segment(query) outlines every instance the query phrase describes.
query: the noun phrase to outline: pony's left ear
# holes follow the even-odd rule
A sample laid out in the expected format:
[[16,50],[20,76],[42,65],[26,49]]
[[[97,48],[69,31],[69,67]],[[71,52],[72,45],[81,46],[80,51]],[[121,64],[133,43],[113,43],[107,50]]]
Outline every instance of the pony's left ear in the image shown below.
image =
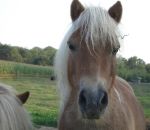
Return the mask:
[[109,15],[118,23],[120,22],[122,15],[122,6],[120,1],[118,1],[111,7],[110,8],[108,11]]
[[84,8],[82,4],[77,0],[73,0],[72,4],[71,5],[71,10],[70,10],[72,21],[75,21],[80,15],[84,10]]
[[20,100],[22,103],[23,104],[25,104],[28,98],[29,98],[30,92],[26,91],[28,92],[25,92],[21,94],[17,95],[17,96]]

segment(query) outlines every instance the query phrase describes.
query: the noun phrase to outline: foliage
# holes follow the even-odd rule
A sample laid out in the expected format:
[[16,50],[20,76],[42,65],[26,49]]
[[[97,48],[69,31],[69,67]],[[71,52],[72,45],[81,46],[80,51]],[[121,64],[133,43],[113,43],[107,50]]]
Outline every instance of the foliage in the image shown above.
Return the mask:
[[11,48],[11,47],[7,45],[2,45],[0,42],[0,59],[5,60],[10,60],[11,59],[10,55],[12,54],[10,54]]
[[150,73],[150,64],[147,64],[145,67],[147,72]]
[[33,64],[38,65],[53,65],[53,61],[56,51],[57,50],[51,47],[47,47],[43,49],[36,47],[33,48],[29,50],[30,49],[26,49],[21,47],[10,46],[6,44],[1,44],[0,42],[0,59],[3,60],[15,61],[17,62]]
[[129,81],[134,82],[135,82],[140,79],[143,82],[150,82],[150,64],[146,64],[142,59],[138,58],[135,56],[133,57],[132,57],[128,59],[127,59],[120,57],[117,58],[117,64],[118,68],[117,69],[118,75]]

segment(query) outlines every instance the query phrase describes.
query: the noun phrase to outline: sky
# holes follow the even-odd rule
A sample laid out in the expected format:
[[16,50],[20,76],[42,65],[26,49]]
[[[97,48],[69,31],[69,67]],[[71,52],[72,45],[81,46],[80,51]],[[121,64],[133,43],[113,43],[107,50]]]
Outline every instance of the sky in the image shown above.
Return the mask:
[[[17,46],[24,47],[29,49],[35,47],[35,46],[43,48],[49,46],[51,46],[55,48],[59,48],[61,42],[66,32],[71,25],[70,12],[70,5],[73,0],[14,0],[0,0],[0,42],[8,44],[13,46]],[[150,18],[149,14],[150,10],[150,2],[147,0],[120,0],[123,6],[123,13],[121,22],[119,26],[122,34],[127,36],[123,40],[121,44],[121,48],[119,54],[126,58],[128,58],[132,56],[136,56],[142,59],[147,63],[150,63]],[[80,0],[82,4],[87,6],[92,5],[100,6],[108,10],[110,6],[111,6],[117,1],[115,0]]]

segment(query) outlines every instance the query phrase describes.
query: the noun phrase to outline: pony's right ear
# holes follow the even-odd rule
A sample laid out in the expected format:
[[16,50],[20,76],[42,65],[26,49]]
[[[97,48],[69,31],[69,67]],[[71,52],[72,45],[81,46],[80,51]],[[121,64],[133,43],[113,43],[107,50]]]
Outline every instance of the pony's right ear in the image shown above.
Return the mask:
[[71,5],[71,11],[70,9],[72,21],[75,21],[80,15],[84,10],[84,8],[82,4],[77,0],[73,0],[72,4]]
[[109,15],[118,23],[120,22],[122,15],[122,9],[123,11],[122,6],[122,5],[120,1],[117,1],[108,11]]
[[17,96],[20,100],[22,103],[23,104],[25,104],[30,95],[30,92],[28,91],[26,92],[25,92],[21,94],[17,95]]

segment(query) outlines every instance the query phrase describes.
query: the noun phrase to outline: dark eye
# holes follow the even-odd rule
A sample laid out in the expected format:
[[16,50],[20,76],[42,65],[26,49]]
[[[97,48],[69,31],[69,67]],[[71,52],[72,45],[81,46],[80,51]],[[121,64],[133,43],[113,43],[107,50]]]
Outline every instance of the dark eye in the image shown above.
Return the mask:
[[113,48],[112,53],[114,55],[116,55],[117,51],[118,53],[119,48]]
[[68,46],[71,51],[75,51],[76,49],[75,45],[72,44],[68,42]]

